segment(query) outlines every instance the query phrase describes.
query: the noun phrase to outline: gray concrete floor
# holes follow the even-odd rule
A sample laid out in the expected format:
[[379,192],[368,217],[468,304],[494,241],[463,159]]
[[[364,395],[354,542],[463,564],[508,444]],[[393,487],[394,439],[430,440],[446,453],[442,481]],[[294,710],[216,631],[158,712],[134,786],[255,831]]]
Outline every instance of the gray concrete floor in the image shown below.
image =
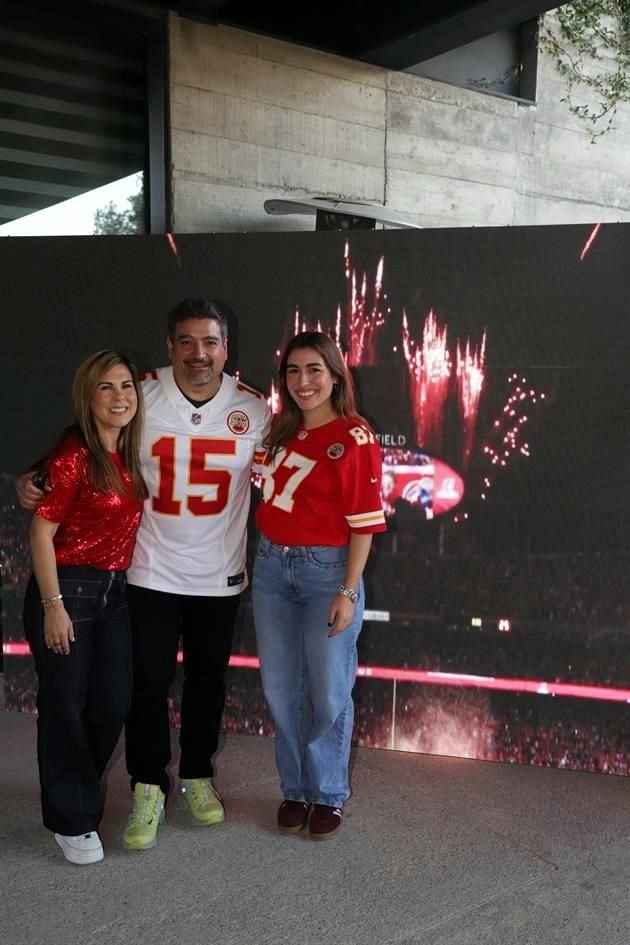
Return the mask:
[[630,941],[630,783],[622,778],[365,749],[357,750],[353,762],[353,794],[341,833],[328,843],[314,843],[305,836],[281,836],[274,827],[278,793],[271,739],[229,735],[218,755],[217,787],[226,795],[227,823],[209,828],[191,827],[179,802],[171,808],[154,850],[132,854],[119,845],[129,798],[121,750],[117,752],[108,781],[107,809],[101,832],[107,855],[102,863],[81,867],[69,865],[40,821],[33,717],[0,711],[1,756],[0,791],[0,945],[282,945],[628,945]]

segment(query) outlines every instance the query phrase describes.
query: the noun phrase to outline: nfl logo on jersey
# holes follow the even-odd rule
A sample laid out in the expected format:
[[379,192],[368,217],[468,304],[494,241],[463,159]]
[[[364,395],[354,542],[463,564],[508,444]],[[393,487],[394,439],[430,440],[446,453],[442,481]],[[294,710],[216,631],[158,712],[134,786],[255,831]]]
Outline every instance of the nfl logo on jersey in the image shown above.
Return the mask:
[[196,412],[193,412],[191,418],[191,422],[195,425],[197,425],[201,424],[202,418],[201,414]]

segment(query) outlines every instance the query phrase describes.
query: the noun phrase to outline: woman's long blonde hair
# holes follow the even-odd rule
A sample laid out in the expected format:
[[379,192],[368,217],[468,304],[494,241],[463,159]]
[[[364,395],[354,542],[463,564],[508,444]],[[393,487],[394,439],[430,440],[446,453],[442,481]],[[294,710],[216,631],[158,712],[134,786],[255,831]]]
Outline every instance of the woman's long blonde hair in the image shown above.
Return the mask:
[[129,369],[137,396],[137,411],[131,422],[121,429],[118,439],[118,450],[130,475],[133,495],[143,501],[149,494],[142,475],[139,454],[144,418],[144,402],[136,367],[126,355],[111,349],[103,349],[89,356],[80,364],[75,373],[72,391],[76,424],[89,450],[89,472],[91,485],[99,492],[115,491],[122,495],[129,494],[116,466],[100,438],[91,407],[91,403],[98,384],[109,370],[119,364]]
[[311,348],[318,352],[333,377],[333,388],[331,396],[331,404],[336,416],[346,419],[355,420],[365,426],[370,426],[358,413],[356,392],[352,376],[337,345],[327,334],[317,331],[306,331],[298,334],[289,341],[281,358],[278,374],[278,381],[280,409],[274,418],[272,428],[264,445],[273,457],[283,445],[295,435],[302,421],[302,412],[287,390],[286,379],[288,359],[295,349]]

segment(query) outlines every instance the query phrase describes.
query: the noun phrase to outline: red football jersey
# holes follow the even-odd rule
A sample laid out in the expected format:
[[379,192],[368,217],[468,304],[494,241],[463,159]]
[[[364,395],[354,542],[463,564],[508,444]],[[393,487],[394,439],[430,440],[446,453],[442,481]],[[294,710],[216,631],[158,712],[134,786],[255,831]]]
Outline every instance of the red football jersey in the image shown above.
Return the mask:
[[386,531],[386,525],[380,496],[381,480],[381,451],[373,433],[358,421],[350,421],[339,418],[312,430],[301,428],[271,461],[267,456],[260,470],[263,477],[263,498],[257,509],[256,522],[262,533],[276,543],[286,545],[318,545],[341,546],[349,543],[350,529],[361,533]]

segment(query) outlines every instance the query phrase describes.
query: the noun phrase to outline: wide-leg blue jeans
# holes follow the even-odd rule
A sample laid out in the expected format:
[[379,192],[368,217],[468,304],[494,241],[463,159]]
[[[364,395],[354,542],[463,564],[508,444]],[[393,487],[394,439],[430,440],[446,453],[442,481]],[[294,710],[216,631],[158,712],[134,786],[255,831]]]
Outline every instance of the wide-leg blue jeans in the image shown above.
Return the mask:
[[349,762],[354,716],[352,693],[357,667],[357,640],[361,628],[364,605],[364,592],[361,584],[352,624],[340,634],[330,637],[327,622],[329,607],[344,576],[349,547],[313,546],[280,546],[260,536],[253,571],[252,594],[258,651],[264,692],[274,721],[276,762],[284,798],[341,807],[350,795]]

